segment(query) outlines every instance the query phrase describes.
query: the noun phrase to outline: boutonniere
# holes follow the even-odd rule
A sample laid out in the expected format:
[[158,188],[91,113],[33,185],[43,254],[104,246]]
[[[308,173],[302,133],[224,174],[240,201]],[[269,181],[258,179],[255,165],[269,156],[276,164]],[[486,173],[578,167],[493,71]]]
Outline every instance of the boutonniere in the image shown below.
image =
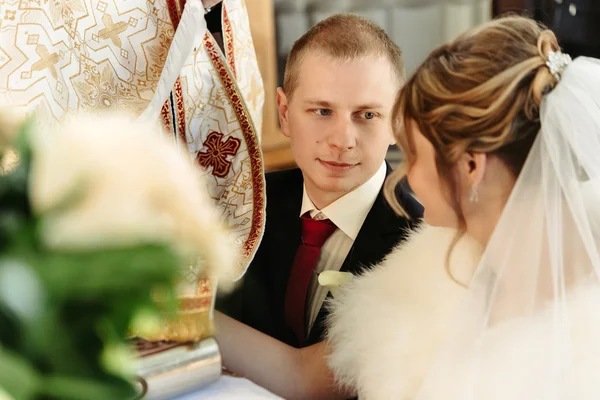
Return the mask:
[[348,272],[330,271],[323,271],[319,276],[318,281],[320,285],[327,288],[331,292],[334,297],[337,297],[339,290],[343,287],[347,285],[354,279],[354,275]]

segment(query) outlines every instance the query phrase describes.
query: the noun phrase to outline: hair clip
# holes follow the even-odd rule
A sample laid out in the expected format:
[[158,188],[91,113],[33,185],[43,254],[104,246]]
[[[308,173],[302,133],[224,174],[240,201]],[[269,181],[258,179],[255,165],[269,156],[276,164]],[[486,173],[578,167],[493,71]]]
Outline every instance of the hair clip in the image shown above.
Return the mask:
[[561,78],[564,71],[567,67],[572,61],[571,56],[560,51],[549,51],[547,60],[546,64],[549,69],[551,73],[555,78],[558,83]]

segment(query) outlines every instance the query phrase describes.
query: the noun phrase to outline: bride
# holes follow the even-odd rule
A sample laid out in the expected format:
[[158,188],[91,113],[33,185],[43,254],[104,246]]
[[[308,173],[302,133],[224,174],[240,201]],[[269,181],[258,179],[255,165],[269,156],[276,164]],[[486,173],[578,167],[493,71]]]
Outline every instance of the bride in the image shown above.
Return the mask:
[[[361,399],[477,400],[510,399],[600,399],[600,114],[600,60],[580,58],[572,62],[560,49],[553,33],[523,17],[505,17],[480,26],[434,51],[403,88],[394,107],[396,136],[407,157],[407,174],[410,185],[425,207],[425,224],[380,264],[335,292],[327,342],[304,349],[292,349],[240,326],[220,315],[217,319],[225,365],[286,397],[331,397],[357,393]],[[386,184],[392,206],[394,188],[404,174],[399,172]],[[343,390],[332,386],[330,372]]]

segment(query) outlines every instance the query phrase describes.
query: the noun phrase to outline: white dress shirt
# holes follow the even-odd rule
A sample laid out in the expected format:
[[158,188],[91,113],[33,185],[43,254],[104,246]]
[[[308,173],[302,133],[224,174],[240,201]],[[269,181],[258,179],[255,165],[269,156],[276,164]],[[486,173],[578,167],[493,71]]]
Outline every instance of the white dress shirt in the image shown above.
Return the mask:
[[339,271],[355,240],[384,183],[386,175],[386,166],[385,161],[375,174],[365,183],[332,203],[321,210],[317,209],[309,197],[304,186],[302,204],[300,216],[308,212],[312,218],[317,220],[330,219],[338,228],[325,243],[321,249],[320,256],[308,289],[307,298],[307,324],[309,333],[329,291],[318,284],[318,276],[321,272],[332,270]]

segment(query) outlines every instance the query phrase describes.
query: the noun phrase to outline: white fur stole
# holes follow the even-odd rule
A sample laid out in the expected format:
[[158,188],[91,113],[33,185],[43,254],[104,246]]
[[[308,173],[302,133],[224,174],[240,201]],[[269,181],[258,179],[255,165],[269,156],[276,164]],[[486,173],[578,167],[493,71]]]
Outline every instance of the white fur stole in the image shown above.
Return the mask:
[[[331,310],[329,325],[328,341],[332,349],[329,362],[338,382],[344,386],[357,391],[362,399],[411,399],[420,386],[422,378],[427,370],[444,334],[444,328],[447,319],[455,309],[458,300],[466,290],[451,280],[445,268],[446,258],[451,244],[457,234],[455,230],[428,226],[424,226],[415,232],[388,255],[385,260],[343,288],[330,304]],[[463,236],[452,252],[450,267],[473,271],[481,255],[481,246],[471,238]]]

